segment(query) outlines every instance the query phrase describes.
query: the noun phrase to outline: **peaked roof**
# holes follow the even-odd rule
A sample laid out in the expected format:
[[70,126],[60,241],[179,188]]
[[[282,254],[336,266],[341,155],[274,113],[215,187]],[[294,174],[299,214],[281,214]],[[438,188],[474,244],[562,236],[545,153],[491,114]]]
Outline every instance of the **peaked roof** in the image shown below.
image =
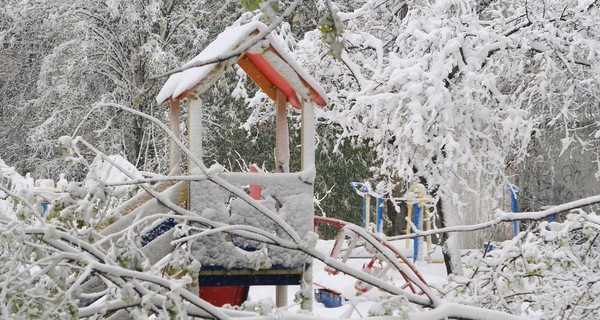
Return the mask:
[[[237,63],[270,98],[275,100],[277,88],[284,93],[291,105],[299,109],[301,108],[300,98],[311,101],[320,106],[325,106],[327,101],[325,93],[316,80],[303,70],[291,56],[286,47],[278,37],[271,33],[240,56]],[[225,61],[188,69],[182,72],[171,75],[160,91],[156,98],[159,104],[169,99],[179,100],[184,98],[191,92],[203,92],[222,76],[230,62]],[[228,27],[199,54],[182,67],[185,67],[197,62],[219,57],[232,51],[252,40],[253,36],[266,29],[266,25],[258,21],[254,21],[245,25]]]

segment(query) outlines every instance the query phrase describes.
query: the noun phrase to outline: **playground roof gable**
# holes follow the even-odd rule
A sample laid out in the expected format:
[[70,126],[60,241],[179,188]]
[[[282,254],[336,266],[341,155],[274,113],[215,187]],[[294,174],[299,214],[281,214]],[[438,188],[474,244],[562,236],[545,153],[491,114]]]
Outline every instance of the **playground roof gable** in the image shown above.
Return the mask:
[[[277,89],[284,93],[291,105],[299,109],[301,108],[300,98],[311,101],[320,106],[324,106],[326,102],[326,94],[317,81],[313,78],[296,63],[280,39],[271,33],[240,56],[236,62],[271,99],[276,100],[277,94]],[[200,93],[209,88],[226,70],[230,63],[229,60],[197,67],[191,68],[179,73],[171,75],[160,91],[156,99],[159,104],[169,99],[178,100],[184,99],[191,92]],[[194,63],[218,57],[238,48],[249,41],[253,40],[253,36],[266,29],[266,25],[258,21],[254,21],[245,25],[228,27],[198,55],[183,66],[184,68]]]

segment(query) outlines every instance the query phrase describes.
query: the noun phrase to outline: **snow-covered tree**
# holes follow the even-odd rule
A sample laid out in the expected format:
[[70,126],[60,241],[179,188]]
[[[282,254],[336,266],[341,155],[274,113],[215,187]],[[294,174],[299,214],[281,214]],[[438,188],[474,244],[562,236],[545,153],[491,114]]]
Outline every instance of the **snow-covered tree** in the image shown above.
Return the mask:
[[[598,70],[598,6],[592,2],[478,2],[474,1],[398,2],[367,1],[360,4],[333,4],[337,26],[343,26],[343,33],[334,35],[343,39],[344,48],[336,59],[326,53],[336,48],[324,44],[323,38],[332,37],[331,33],[309,32],[298,45],[296,54],[321,82],[327,84],[333,109],[320,114],[325,120],[340,127],[340,144],[349,142],[369,145],[376,151],[377,161],[374,165],[374,176],[385,181],[421,182],[440,202],[438,213],[448,225],[472,219],[488,218],[484,212],[467,212],[496,207],[514,167],[527,156],[531,140],[542,130],[554,130],[559,123],[569,133],[565,143],[577,141],[591,149],[597,137],[573,135],[574,129],[598,125],[593,121],[578,122],[589,118],[597,110]],[[482,208],[467,206],[465,198],[476,196],[478,201],[492,203]]]
[[[214,1],[195,3],[184,1],[145,1],[137,2],[115,1],[98,2],[81,0],[77,1],[30,2],[6,3],[6,15],[10,18],[2,32],[2,52],[15,59],[1,62],[8,75],[2,79],[2,88],[7,94],[1,98],[3,116],[1,128],[11,139],[3,140],[4,148],[3,157],[25,171],[31,171],[36,176],[47,176],[62,164],[62,155],[55,142],[58,137],[67,134],[83,135],[107,151],[126,155],[127,159],[143,169],[165,171],[165,137],[153,127],[130,115],[109,113],[104,110],[94,109],[94,105],[101,101],[121,102],[148,113],[163,116],[165,110],[158,108],[152,98],[158,89],[148,77],[177,66],[187,60],[230,21],[231,11],[226,4]],[[14,141],[20,141],[21,148],[14,148]]]

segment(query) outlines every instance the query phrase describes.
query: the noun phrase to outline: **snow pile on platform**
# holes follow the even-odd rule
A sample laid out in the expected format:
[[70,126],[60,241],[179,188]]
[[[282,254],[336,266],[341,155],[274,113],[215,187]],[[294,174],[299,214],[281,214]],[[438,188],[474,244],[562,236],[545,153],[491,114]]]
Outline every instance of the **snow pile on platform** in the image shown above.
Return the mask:
[[[299,252],[263,244],[236,236],[232,237],[224,233],[221,233],[200,238],[192,244],[192,255],[205,267],[220,267],[228,269],[260,269],[274,267],[281,268],[300,269],[309,261],[307,255]],[[278,216],[293,228],[301,237],[305,237],[313,229],[314,209],[312,195],[312,185],[300,180],[301,174],[283,174],[279,175],[265,174],[250,174],[240,173],[226,175],[226,179],[231,183],[240,187],[246,186],[251,182],[263,186],[262,195],[264,199],[260,202],[275,212],[279,206]],[[193,211],[198,212],[205,218],[233,225],[247,225],[256,227],[274,234],[285,239],[291,239],[282,228],[270,219],[240,199],[231,199],[230,194],[211,182],[207,181],[192,182],[190,197]],[[249,255],[240,255],[240,250],[246,250],[250,252],[256,250],[266,250],[269,260],[252,261],[248,259]]]

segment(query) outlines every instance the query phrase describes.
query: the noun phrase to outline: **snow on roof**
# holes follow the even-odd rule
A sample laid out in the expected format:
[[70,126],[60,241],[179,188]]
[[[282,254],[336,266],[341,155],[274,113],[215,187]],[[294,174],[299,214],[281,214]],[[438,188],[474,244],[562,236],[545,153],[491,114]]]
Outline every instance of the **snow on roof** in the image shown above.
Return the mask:
[[[241,56],[262,56],[267,50],[274,51],[277,57],[281,59],[284,64],[274,62],[272,58],[267,60],[269,64],[268,69],[276,71],[275,79],[284,77],[288,91],[281,87],[280,82],[274,81],[273,76],[264,70],[264,66],[256,66],[258,71],[266,74],[261,75],[267,79],[268,83],[277,87],[283,91],[294,106],[300,108],[299,101],[295,94],[300,94],[304,99],[314,101],[317,105],[324,106],[326,102],[326,94],[317,81],[301,68],[278,38],[271,33]],[[169,99],[183,99],[193,89],[199,88],[201,93],[224,71],[224,67],[216,68],[220,63],[214,63],[199,67],[191,68],[179,73],[171,75],[155,99],[159,104]],[[267,26],[257,20],[244,25],[228,27],[198,55],[183,66],[185,67],[197,62],[219,57],[228,53],[251,40],[253,34],[266,30]],[[257,83],[264,91],[266,86]],[[273,98],[273,94],[268,95]]]

